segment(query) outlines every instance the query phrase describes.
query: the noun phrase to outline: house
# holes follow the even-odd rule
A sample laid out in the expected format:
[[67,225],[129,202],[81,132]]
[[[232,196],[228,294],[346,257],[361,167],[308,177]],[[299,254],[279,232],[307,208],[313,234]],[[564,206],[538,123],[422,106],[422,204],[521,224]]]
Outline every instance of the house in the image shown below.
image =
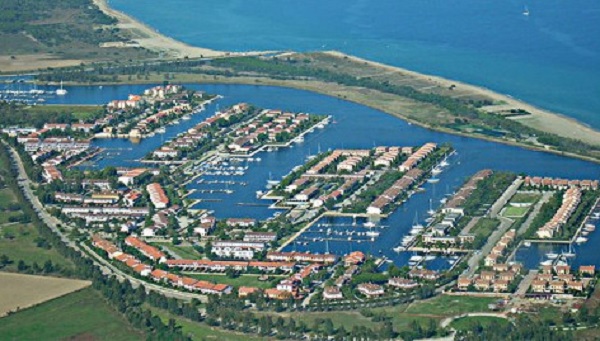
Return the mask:
[[343,295],[339,287],[335,286],[326,286],[323,292],[323,298],[327,300],[343,299]]
[[501,279],[499,279],[493,282],[493,288],[495,292],[504,292],[508,290],[509,281]]
[[169,199],[166,194],[161,185],[157,183],[151,183],[146,186],[146,189],[150,197],[150,200],[156,209],[163,209],[167,207],[169,203]]
[[486,280],[490,281],[495,279],[495,272],[491,271],[482,271],[480,275],[480,278]]
[[272,299],[276,299],[280,300],[285,299],[292,297],[291,293],[286,291],[282,291],[274,288],[269,288],[264,291],[264,294],[267,298]]
[[383,295],[385,293],[384,289],[380,285],[369,283],[363,283],[358,285],[358,291],[362,294],[368,297],[375,297]]
[[547,281],[538,279],[534,280],[533,279],[531,286],[532,291],[538,293],[542,293],[546,292],[546,285]]
[[471,279],[464,277],[462,277],[457,280],[457,286],[459,290],[468,290],[469,286],[471,285],[472,281]]
[[490,281],[485,279],[479,278],[480,279],[476,279],[474,285],[476,289],[481,290],[486,290],[490,289],[491,283]]
[[549,285],[550,289],[553,293],[564,293],[565,288],[565,284],[563,281],[555,280],[556,281],[551,281]]
[[581,275],[585,275],[594,276],[595,274],[595,265],[589,265],[585,266],[583,265],[579,267],[579,272]]
[[241,286],[238,290],[238,297],[243,298],[258,292],[260,291],[260,289],[255,287],[251,287]]
[[394,277],[396,278],[390,278],[388,281],[388,285],[391,286],[407,290],[415,288],[419,286],[419,284],[415,281],[409,279]]
[[567,288],[571,290],[580,291],[580,292],[584,290],[584,286],[582,281],[569,281],[567,284]]
[[360,251],[354,251],[347,255],[344,259],[345,266],[356,265],[362,264],[365,261],[366,257],[364,253]]

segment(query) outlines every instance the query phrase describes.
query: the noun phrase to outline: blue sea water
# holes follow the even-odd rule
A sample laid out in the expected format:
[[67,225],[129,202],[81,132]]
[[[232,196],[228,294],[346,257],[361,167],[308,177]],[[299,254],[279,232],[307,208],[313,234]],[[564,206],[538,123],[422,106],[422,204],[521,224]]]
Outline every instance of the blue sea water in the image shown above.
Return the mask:
[[[245,1],[237,0],[171,0],[167,2],[156,0],[111,0],[110,5],[150,25],[162,33],[193,45],[230,51],[271,50],[335,50],[425,73],[433,74],[489,88],[580,120],[596,128],[600,128],[600,7],[600,2],[587,0],[511,0],[503,1],[481,0],[325,0],[308,0],[300,1],[278,0]],[[522,14],[525,6],[530,10],[529,17]]]

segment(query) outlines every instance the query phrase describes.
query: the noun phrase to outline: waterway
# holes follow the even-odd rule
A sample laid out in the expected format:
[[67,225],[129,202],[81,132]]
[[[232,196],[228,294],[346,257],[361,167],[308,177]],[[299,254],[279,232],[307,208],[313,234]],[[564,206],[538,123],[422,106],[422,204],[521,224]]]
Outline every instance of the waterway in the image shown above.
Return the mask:
[[[205,180],[233,181],[247,183],[228,185],[191,183],[188,187],[192,189],[228,189],[233,193],[193,193],[189,198],[210,200],[199,204],[197,208],[214,210],[217,218],[234,217],[248,217],[264,219],[276,213],[266,207],[269,202],[257,199],[255,193],[259,190],[264,190],[268,179],[279,179],[296,166],[305,162],[307,156],[330,149],[339,148],[370,148],[381,145],[416,146],[427,142],[452,143],[458,154],[450,158],[451,165],[438,176],[440,180],[437,184],[425,183],[425,192],[416,194],[386,219],[381,220],[382,228],[375,228],[380,234],[372,241],[357,237],[349,241],[334,236],[313,242],[311,238],[319,238],[311,232],[302,238],[311,240],[307,245],[292,243],[287,249],[305,250],[343,254],[353,250],[358,250],[387,257],[399,265],[406,264],[410,254],[405,252],[398,254],[392,250],[411,229],[416,211],[422,223],[431,200],[435,209],[440,205],[440,199],[455,190],[471,175],[483,168],[542,176],[552,176],[574,179],[597,178],[600,173],[600,165],[588,162],[496,143],[436,132],[412,125],[377,110],[339,99],[305,91],[265,86],[235,85],[188,85],[192,88],[224,96],[224,98],[208,106],[205,111],[178,125],[168,126],[165,134],[159,134],[135,144],[126,139],[97,139],[92,144],[106,149],[100,160],[94,162],[97,167],[114,166],[139,166],[137,160],[179,133],[183,132],[214,113],[218,106],[222,108],[240,102],[248,102],[264,108],[279,108],[292,111],[332,115],[334,123],[307,135],[304,142],[273,152],[262,152],[256,155],[261,162],[242,162],[239,166],[248,167],[243,176],[208,176]],[[141,93],[147,86],[122,86],[89,87],[69,87],[67,96],[50,100],[49,102],[88,104],[103,104],[114,98],[124,98],[130,93]],[[342,225],[352,224],[352,218],[325,219],[319,223]],[[600,265],[600,259],[582,247],[583,258]],[[441,268],[448,263],[439,260],[433,262],[430,267]],[[588,245],[597,243],[598,232],[593,233]],[[357,232],[363,232],[359,218]],[[341,230],[351,229],[345,226]]]

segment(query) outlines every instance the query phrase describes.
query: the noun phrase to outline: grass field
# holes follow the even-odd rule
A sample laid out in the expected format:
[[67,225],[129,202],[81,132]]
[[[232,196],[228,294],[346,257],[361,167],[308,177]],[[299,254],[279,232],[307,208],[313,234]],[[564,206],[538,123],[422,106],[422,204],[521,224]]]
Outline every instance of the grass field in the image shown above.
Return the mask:
[[90,288],[82,290],[44,303],[0,319],[0,338],[4,340],[17,340],[21,341],[32,340],[109,340],[113,341],[144,340],[143,335],[134,329],[126,322],[125,318],[114,311],[109,307],[97,292]]
[[460,331],[461,330],[470,330],[478,324],[484,327],[486,327],[494,323],[496,323],[504,326],[511,322],[507,320],[502,318],[495,317],[481,316],[475,317],[465,317],[455,320],[451,322],[450,327]]
[[406,313],[421,314],[432,314],[444,316],[449,316],[472,312],[485,312],[489,311],[488,304],[496,302],[498,298],[459,296],[442,295],[431,299],[412,304],[406,309]]
[[502,214],[504,217],[511,218],[519,218],[525,216],[525,214],[529,211],[530,207],[521,207],[507,206],[504,210]]
[[203,257],[191,246],[176,246],[169,243],[170,244],[166,244],[168,248],[182,257],[182,258],[187,259],[200,259]]
[[472,234],[486,238],[490,236],[500,223],[501,222],[497,219],[481,217],[477,222],[470,231]]
[[17,224],[8,226],[6,225],[0,228],[0,255],[7,255],[13,263],[6,266],[5,270],[15,270],[19,260],[23,260],[26,264],[30,266],[36,261],[41,268],[46,261],[50,260],[53,264],[57,264],[64,268],[72,268],[73,264],[62,256],[53,248],[49,249],[37,246],[37,240],[39,236],[37,229],[31,224]]
[[254,337],[250,335],[241,334],[219,329],[215,329],[205,324],[195,322],[176,316],[170,314],[162,310],[154,308],[151,308],[152,312],[160,317],[163,321],[163,323],[167,324],[169,319],[171,318],[175,319],[177,325],[181,327],[184,335],[189,335],[194,340],[242,341],[249,340],[264,340],[264,338]]
[[28,275],[12,273],[6,273],[0,272],[0,297],[3,297],[0,301],[0,317],[8,313],[8,312],[15,311],[36,305],[54,298],[62,296],[88,286],[92,283],[87,281]]
[[510,202],[515,203],[534,203],[541,198],[541,195],[536,193],[517,193],[511,198]]
[[36,106],[32,106],[27,109],[30,113],[31,112],[39,114],[62,113],[66,113],[70,114],[74,118],[78,120],[84,120],[94,118],[100,114],[103,110],[102,106],[96,105],[38,105]]
[[234,287],[246,286],[262,288],[262,289],[274,287],[271,280],[273,278],[272,275],[268,281],[258,281],[259,275],[242,275],[235,278],[231,278],[225,275],[215,274],[187,274],[191,277],[200,280],[211,281],[209,282],[228,284]]

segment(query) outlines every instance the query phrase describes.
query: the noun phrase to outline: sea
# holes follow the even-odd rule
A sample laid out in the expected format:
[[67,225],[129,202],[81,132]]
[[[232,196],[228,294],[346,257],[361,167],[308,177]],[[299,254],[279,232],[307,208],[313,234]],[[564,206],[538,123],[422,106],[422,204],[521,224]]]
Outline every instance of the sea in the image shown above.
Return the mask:
[[225,51],[288,50],[301,51],[334,50],[428,74],[432,74],[488,88],[579,120],[595,128],[600,128],[600,13],[600,2],[588,0],[426,0],[307,0],[301,1],[279,0],[246,1],[240,0],[171,0],[167,2],[156,0],[109,0],[111,6],[149,25],[161,33],[193,45]]

